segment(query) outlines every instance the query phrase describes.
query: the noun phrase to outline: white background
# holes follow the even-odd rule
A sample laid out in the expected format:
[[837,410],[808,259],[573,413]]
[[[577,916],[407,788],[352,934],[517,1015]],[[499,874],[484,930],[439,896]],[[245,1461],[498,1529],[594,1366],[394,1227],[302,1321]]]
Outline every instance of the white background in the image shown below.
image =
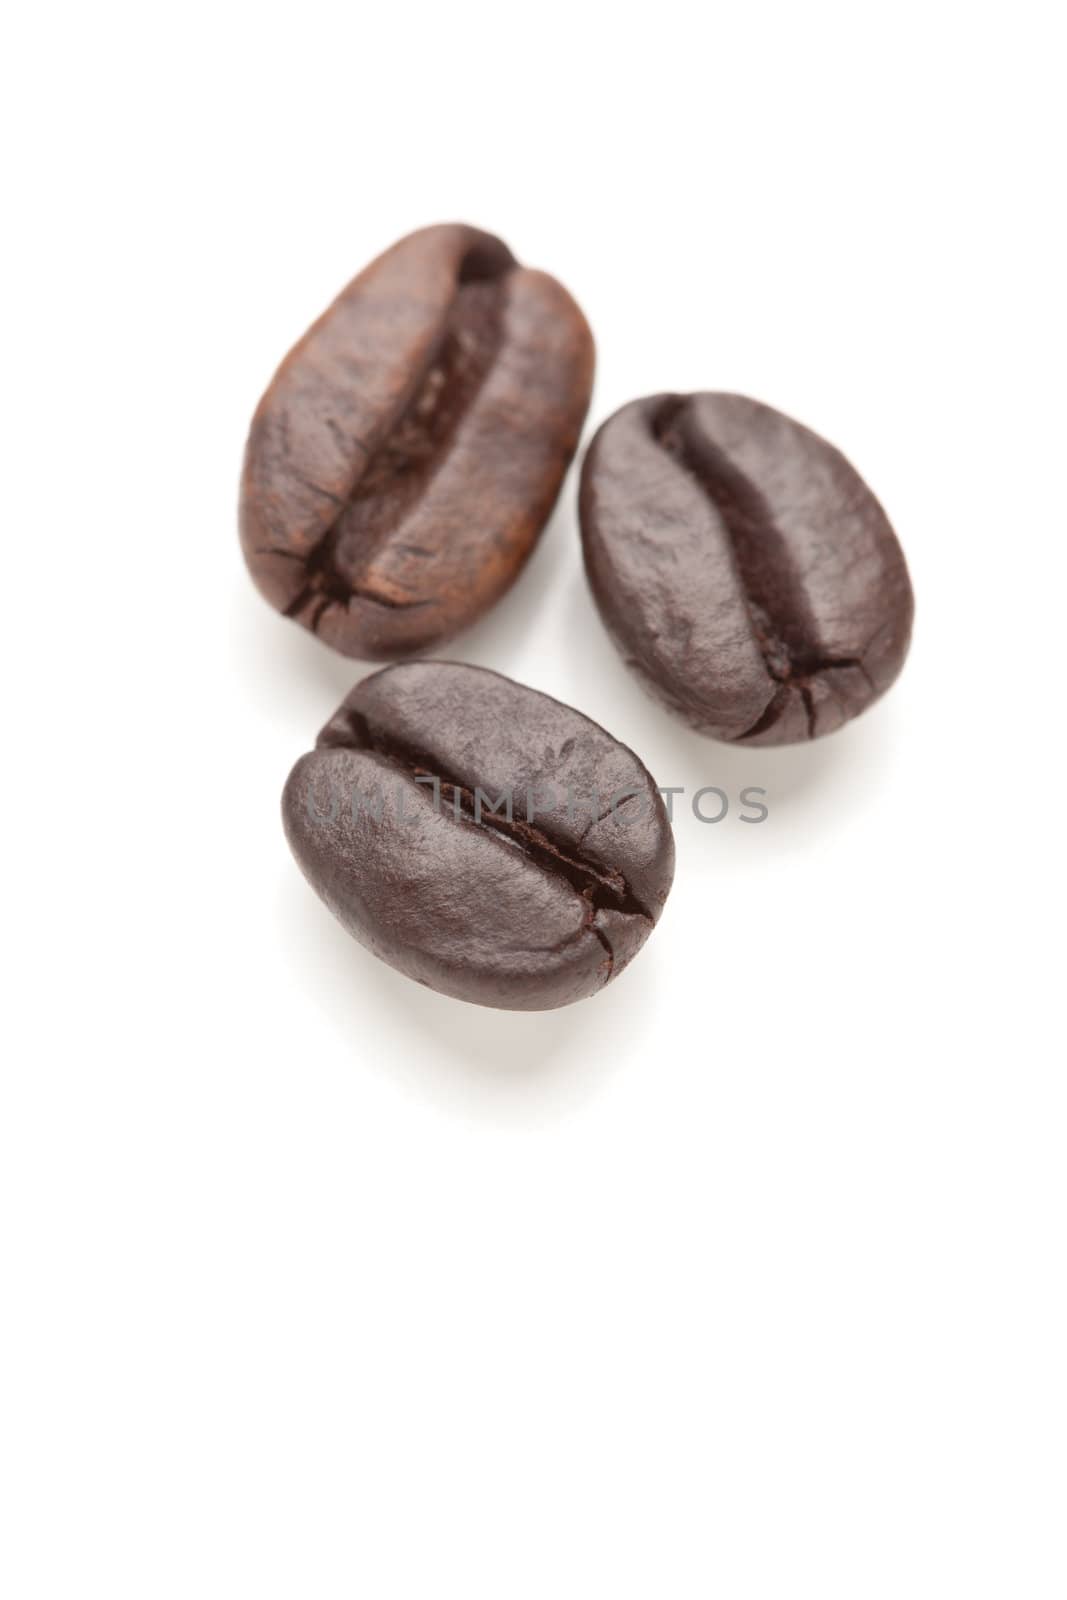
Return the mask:
[[[9,1599],[491,1600],[1061,1598],[1067,1590],[1062,799],[1064,588],[1063,82],[1053,5],[520,6],[25,6],[3,53],[8,185],[4,346],[7,1007],[1,1128],[0,1588]],[[677,823],[677,880],[660,927],[632,969],[598,999],[549,1015],[492,1014],[421,991],[351,943],[299,877],[278,822],[284,776],[362,670],[268,610],[243,572],[234,521],[247,418],[278,359],[351,275],[404,231],[454,218],[485,226],[565,282],[590,316],[600,351],[591,427],[630,397],[665,389],[739,389],[794,414],[841,446],[884,500],[908,554],[917,596],[915,645],[899,685],[862,721],[811,748],[740,753],[689,734],[644,699],[607,642],[580,573],[572,476],[537,555],[507,600],[448,650],[572,701],[638,750],[661,783],[768,788],[767,825]]]

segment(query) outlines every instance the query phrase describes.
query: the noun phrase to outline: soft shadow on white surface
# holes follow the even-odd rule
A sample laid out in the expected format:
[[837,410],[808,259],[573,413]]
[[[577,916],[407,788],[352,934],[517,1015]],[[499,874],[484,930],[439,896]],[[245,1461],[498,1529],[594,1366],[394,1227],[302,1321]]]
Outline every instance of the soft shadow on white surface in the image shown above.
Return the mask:
[[341,1035],[355,1071],[389,1074],[414,1090],[467,1112],[526,1122],[544,1115],[552,1119],[597,1091],[613,1070],[612,1035],[624,1037],[634,1018],[647,1011],[658,965],[645,952],[600,996],[556,1011],[512,1013],[463,1003],[421,987],[377,959],[351,938],[321,903],[294,865],[279,886],[277,918],[287,966],[309,1003]]

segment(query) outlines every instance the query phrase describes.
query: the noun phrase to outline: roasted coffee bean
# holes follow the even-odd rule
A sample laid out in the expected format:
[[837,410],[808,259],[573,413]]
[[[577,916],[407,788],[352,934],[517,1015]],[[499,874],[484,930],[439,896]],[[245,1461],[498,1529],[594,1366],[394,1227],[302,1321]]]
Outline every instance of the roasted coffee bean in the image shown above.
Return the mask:
[[727,741],[773,746],[832,733],[888,689],[903,664],[910,637],[914,601],[903,553],[882,507],[846,459],[817,434],[767,406],[733,394],[701,393],[689,396],[659,395],[625,405],[600,428],[586,456],[581,477],[580,513],[587,574],[603,620],[623,656],[654,695],[700,732]]
[[666,810],[649,773],[632,752],[579,712],[487,669],[423,660],[387,668],[360,682],[324,728],[313,751],[298,760],[285,787],[282,818],[296,859],[312,886],[347,929],[376,955],[420,983],[463,1000],[505,1009],[546,1010],[591,995],[617,976],[644,943],[662,910],[673,876],[674,846]]
[[413,233],[385,252],[356,278],[286,357],[256,410],[246,451],[240,507],[241,546],[256,584],[274,606],[347,655],[384,660],[438,644],[483,613],[517,577],[552,509],[578,440],[590,397],[594,359],[593,339],[580,309],[562,286],[542,272],[521,268],[502,241],[465,225],[440,225]]

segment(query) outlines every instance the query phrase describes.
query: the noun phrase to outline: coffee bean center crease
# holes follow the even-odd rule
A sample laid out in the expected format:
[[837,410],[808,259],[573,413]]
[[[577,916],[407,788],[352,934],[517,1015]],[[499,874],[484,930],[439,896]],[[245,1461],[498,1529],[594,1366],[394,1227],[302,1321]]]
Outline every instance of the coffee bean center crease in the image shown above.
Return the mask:
[[392,610],[423,609],[432,602],[365,582],[366,570],[382,543],[413,509],[448,456],[449,444],[488,376],[501,344],[505,277],[515,263],[488,276],[469,277],[474,268],[461,269],[456,291],[428,364],[399,415],[390,420],[376,447],[370,450],[344,501],[330,495],[340,510],[304,562],[306,583],[285,609],[284,615],[303,620],[317,632],[323,616],[331,606],[346,608],[355,597]]
[[778,525],[763,493],[696,424],[687,396],[667,399],[652,420],[652,433],[658,444],[695,482],[713,506],[727,536],[744,599],[748,622],[769,676],[778,686],[758,720],[738,738],[739,742],[763,733],[777,721],[795,688],[805,707],[809,738],[816,737],[816,707],[810,682],[817,673],[837,668],[855,668],[870,682],[864,661],[858,657],[827,655],[821,647],[817,625],[791,554],[790,542]]
[[510,846],[518,849],[532,865],[567,882],[584,902],[583,923],[564,943],[571,943],[588,931],[595,936],[607,952],[609,978],[615,953],[604,931],[595,922],[598,911],[609,910],[655,922],[647,907],[636,897],[623,874],[553,840],[547,832],[529,822],[477,806],[475,791],[455,773],[445,773],[436,759],[372,726],[364,715],[349,707],[345,713],[346,733],[335,726],[320,738],[324,748],[368,749],[411,776],[438,780],[442,803],[460,825],[484,827]]

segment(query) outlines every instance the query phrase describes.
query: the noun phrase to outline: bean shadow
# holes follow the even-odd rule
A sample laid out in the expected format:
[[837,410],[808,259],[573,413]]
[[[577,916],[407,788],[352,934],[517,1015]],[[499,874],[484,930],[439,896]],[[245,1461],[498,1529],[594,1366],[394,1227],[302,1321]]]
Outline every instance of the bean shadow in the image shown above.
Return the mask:
[[320,1014],[325,1015],[364,1071],[382,1075],[457,1112],[525,1125],[554,1120],[593,1096],[611,1073],[635,1027],[652,1002],[658,964],[646,952],[604,992],[587,1001],[555,1011],[521,1013],[493,1010],[454,1000],[412,982],[353,941],[305,883],[295,866],[279,880],[277,903],[278,936],[296,981]]

